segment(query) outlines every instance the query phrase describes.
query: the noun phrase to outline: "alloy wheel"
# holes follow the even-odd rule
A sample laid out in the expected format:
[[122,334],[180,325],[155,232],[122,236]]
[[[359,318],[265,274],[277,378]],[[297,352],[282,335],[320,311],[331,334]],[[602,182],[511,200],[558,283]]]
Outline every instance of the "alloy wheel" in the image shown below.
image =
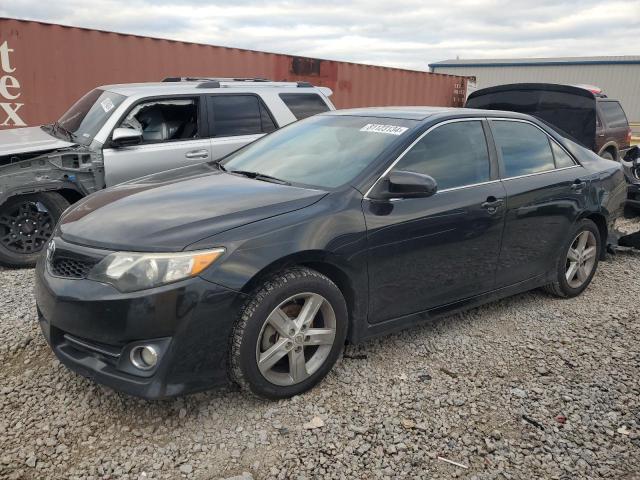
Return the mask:
[[566,278],[567,282],[571,288],[580,288],[589,278],[592,272],[596,262],[597,252],[597,241],[595,236],[591,231],[585,230],[577,235],[570,246],[567,254],[566,265]]
[[269,382],[282,387],[297,384],[312,376],[326,361],[331,351],[336,335],[336,315],[329,301],[319,294],[306,292],[292,296],[281,303],[269,314],[261,330],[256,347],[256,357],[259,371]]
[[0,215],[0,244],[9,251],[20,254],[32,254],[40,251],[52,235],[55,223],[48,210],[41,202],[26,201],[14,204]]

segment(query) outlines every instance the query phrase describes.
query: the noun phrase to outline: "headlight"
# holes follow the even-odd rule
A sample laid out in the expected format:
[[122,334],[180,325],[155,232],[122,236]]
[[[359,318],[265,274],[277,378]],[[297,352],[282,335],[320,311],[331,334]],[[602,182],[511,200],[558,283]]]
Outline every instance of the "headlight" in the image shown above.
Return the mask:
[[225,248],[217,248],[212,250],[174,253],[152,253],[118,252],[107,256],[94,267],[88,275],[88,279],[111,284],[122,292],[131,292],[150,288],[196,276],[209,266],[225,252]]

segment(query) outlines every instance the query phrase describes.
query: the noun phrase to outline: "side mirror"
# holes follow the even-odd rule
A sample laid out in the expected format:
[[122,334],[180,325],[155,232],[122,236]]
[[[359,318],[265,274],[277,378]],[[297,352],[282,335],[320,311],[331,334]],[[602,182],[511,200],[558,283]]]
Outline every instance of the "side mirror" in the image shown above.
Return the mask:
[[114,145],[120,147],[140,144],[142,140],[142,132],[138,130],[131,128],[115,128],[112,135],[112,141]]
[[638,146],[634,146],[628,150],[623,159],[627,162],[633,163],[637,163],[640,158],[640,147]]
[[377,184],[375,189],[370,194],[371,199],[388,200],[394,198],[423,198],[431,196],[435,194],[437,190],[437,184],[434,178],[428,175],[407,171],[393,171],[385,178]]

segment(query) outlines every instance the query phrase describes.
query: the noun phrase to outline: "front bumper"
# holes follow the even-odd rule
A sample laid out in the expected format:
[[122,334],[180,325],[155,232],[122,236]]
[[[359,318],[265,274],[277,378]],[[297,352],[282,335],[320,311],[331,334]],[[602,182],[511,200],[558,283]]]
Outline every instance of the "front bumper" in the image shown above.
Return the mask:
[[[57,277],[50,274],[43,259],[36,266],[36,298],[41,329],[52,349],[61,362],[75,372],[125,393],[149,399],[159,399],[211,388],[228,382],[227,361],[229,338],[243,295],[198,277],[141,292],[123,294],[110,285],[83,279],[77,280]],[[134,346],[151,343],[159,353],[157,366],[145,372],[133,366],[129,354]]]

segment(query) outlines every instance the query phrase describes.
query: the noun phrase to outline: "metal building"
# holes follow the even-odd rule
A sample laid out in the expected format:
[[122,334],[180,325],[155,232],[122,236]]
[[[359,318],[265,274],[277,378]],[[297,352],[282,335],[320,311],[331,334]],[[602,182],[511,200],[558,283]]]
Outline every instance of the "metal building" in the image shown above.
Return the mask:
[[409,70],[200,44],[5,18],[0,18],[0,129],[53,122],[82,95],[100,85],[119,83],[158,81],[166,77],[260,77],[274,80],[303,81],[331,88],[334,93],[332,101],[339,108],[368,106],[409,105],[463,106],[466,79],[460,77]]
[[585,84],[600,86],[607,95],[620,101],[631,123],[640,123],[640,55],[634,56],[568,57],[550,58],[520,59],[447,60],[430,64],[431,72],[444,73],[476,78],[476,88],[482,88],[504,84],[528,82],[532,83]]

